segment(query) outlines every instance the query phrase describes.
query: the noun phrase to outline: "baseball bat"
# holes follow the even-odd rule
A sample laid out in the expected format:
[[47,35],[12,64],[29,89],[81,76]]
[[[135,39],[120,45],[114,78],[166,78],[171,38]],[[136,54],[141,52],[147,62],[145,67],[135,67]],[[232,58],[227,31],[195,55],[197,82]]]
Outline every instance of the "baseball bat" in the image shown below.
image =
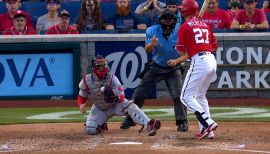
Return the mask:
[[199,13],[198,18],[199,19],[201,20],[208,6],[210,0],[204,0],[204,1]]

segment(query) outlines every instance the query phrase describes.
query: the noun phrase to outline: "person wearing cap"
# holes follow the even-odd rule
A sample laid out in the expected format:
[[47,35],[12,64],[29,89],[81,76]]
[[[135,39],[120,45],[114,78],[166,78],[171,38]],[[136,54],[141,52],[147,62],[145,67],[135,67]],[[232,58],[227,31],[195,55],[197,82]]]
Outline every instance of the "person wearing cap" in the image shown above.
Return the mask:
[[26,13],[20,10],[17,10],[14,15],[13,18],[14,26],[10,27],[3,31],[2,35],[32,35],[36,34],[35,30],[31,27],[26,25]]
[[40,34],[45,34],[49,27],[59,24],[58,23],[58,14],[57,12],[60,7],[60,0],[46,0],[48,13],[45,14],[39,17],[37,21],[36,28],[37,32]]
[[74,27],[70,25],[70,16],[68,11],[65,10],[61,11],[58,15],[58,22],[60,23],[54,26],[51,26],[48,30],[46,34],[79,34],[79,33]]
[[265,14],[263,10],[259,9],[256,8],[257,2],[254,1],[256,0],[244,0],[244,9],[238,12],[235,17],[231,25],[231,29],[235,29],[247,31],[262,29],[268,29],[269,27],[269,25]]
[[176,0],[167,0],[166,3],[166,9],[171,11],[172,12],[176,14],[177,18],[177,20],[176,27],[179,28],[182,23],[182,17],[180,11],[178,9],[178,1]]
[[165,10],[166,4],[157,0],[146,0],[146,1],[138,5],[135,11],[135,14],[140,15],[142,15],[146,17],[146,21],[147,27],[157,24],[158,24],[158,16],[159,16],[161,12]]
[[[6,0],[5,2],[6,4],[7,12],[0,15],[0,32],[4,31],[4,30],[13,26],[15,25],[12,23],[14,23],[13,18],[14,14],[18,9],[19,11],[20,5],[21,7],[20,0]],[[33,22],[32,24],[31,17],[26,13],[25,12],[26,18],[26,25],[30,27],[33,27]]]
[[231,21],[229,16],[226,12],[225,10],[218,8],[218,0],[210,0],[206,11],[202,18],[202,21],[209,25],[212,29],[230,29]]

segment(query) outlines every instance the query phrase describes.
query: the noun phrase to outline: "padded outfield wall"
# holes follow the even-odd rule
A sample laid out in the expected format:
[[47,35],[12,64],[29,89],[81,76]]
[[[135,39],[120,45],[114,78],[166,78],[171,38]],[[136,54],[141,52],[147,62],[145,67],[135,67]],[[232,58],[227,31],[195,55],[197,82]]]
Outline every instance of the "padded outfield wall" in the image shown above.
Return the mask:
[[[111,65],[111,70],[117,74],[125,89],[128,97],[130,97],[133,91],[138,85],[140,81],[137,77],[139,73],[143,68],[145,63],[150,56],[145,53],[144,48],[144,34],[84,34],[80,35],[58,35],[48,36],[44,35],[28,36],[0,36],[0,73],[0,88],[2,92],[8,87],[13,87],[12,91],[0,95],[2,99],[6,95],[12,96],[12,93],[19,94],[20,90],[23,91],[20,96],[16,95],[14,98],[34,97],[32,96],[25,96],[28,90],[37,86],[43,90],[35,94],[36,98],[65,99],[75,98],[78,90],[76,86],[81,76],[89,72],[88,65],[95,54],[102,54],[108,59]],[[218,41],[219,47],[215,55],[218,63],[217,77],[213,81],[209,90],[208,96],[213,98],[240,97],[247,97],[270,98],[270,33],[216,33]],[[150,97],[165,98],[169,98],[165,84],[161,82],[154,87]],[[52,63],[51,55],[56,55],[56,60],[61,60],[57,66],[51,66],[46,63],[46,59]],[[50,89],[56,89],[52,86],[58,86],[57,95],[49,93]],[[72,74],[72,78],[67,80],[66,75],[61,77],[61,73]],[[73,66],[72,70],[61,72],[65,67]],[[33,66],[29,59],[37,60],[37,64]],[[186,62],[183,67],[187,70],[190,62]],[[63,78],[66,83],[60,82]],[[72,53],[72,55],[64,55],[67,53]],[[66,62],[69,66],[63,66]],[[37,91],[30,91],[30,94]],[[66,86],[71,89],[66,90]],[[153,92],[156,88],[157,92]]]

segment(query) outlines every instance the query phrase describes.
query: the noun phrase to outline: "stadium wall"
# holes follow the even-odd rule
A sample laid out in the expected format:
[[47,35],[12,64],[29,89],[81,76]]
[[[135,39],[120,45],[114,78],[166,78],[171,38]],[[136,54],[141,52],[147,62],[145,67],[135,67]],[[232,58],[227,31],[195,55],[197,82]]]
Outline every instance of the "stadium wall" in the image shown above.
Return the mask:
[[[208,93],[208,98],[238,98],[240,97],[269,98],[270,82],[270,73],[269,69],[270,63],[270,33],[216,33],[218,41],[219,47],[216,53],[216,57],[218,64],[217,78],[212,83]],[[103,54],[110,62],[111,68],[121,80],[127,92],[128,97],[130,97],[134,89],[139,83],[138,74],[143,68],[148,56],[144,51],[144,34],[83,34],[79,35],[54,35],[48,36],[44,35],[28,36],[0,36],[0,54],[7,53],[9,48],[3,49],[3,46],[9,46],[11,47],[17,44],[29,44],[33,47],[38,44],[42,48],[41,43],[50,44],[63,43],[63,45],[79,43],[80,49],[76,52],[80,52],[79,67],[79,71],[73,71],[81,77],[90,71],[88,65],[95,54]],[[158,98],[165,99],[169,97],[166,87],[162,81],[155,87],[157,91],[156,93],[152,92],[151,98]],[[21,49],[17,49],[20,54],[29,53],[26,49]],[[54,100],[63,99],[63,97],[54,96],[49,98]],[[185,72],[189,66],[189,61],[184,64]],[[77,93],[75,89],[73,94],[73,98],[76,98]],[[76,80],[72,85],[76,86],[78,81]],[[1,55],[0,62],[3,63],[3,58]],[[4,80],[0,82],[0,89],[4,81]],[[35,53],[39,51],[31,51]]]

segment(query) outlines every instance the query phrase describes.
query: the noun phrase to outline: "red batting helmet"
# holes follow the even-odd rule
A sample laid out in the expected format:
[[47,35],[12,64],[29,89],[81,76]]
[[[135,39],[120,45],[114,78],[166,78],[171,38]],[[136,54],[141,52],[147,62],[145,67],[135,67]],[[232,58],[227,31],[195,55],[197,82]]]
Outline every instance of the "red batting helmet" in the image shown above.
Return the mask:
[[197,0],[183,0],[181,5],[180,7],[182,16],[185,17],[190,15],[194,16],[197,15],[199,8],[199,6],[197,2],[195,1]]

